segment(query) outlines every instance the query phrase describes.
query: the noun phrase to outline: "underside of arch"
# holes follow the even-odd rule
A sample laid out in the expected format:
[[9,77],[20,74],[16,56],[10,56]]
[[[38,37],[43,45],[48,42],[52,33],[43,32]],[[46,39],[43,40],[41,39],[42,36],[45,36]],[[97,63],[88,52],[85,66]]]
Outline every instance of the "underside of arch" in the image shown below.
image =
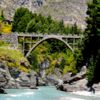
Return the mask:
[[62,39],[55,37],[47,37],[49,38],[44,38],[39,41],[35,44],[33,46],[28,52],[25,56],[26,57],[28,57],[33,50],[40,44],[45,41],[49,39],[54,39],[58,40],[62,42],[74,53],[74,50],[73,49],[67,42]]

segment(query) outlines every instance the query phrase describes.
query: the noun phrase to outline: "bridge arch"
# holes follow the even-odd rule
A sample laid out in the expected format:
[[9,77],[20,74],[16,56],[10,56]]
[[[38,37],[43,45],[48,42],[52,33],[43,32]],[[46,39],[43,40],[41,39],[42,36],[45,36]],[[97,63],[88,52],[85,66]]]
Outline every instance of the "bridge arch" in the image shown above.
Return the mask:
[[28,52],[25,56],[26,57],[28,57],[33,50],[40,44],[45,41],[49,39],[55,39],[60,41],[63,42],[66,46],[67,47],[72,51],[73,54],[74,52],[74,51],[72,47],[65,41],[61,38],[54,36],[55,37],[51,36],[53,37],[45,37],[39,41],[35,44],[33,46]]

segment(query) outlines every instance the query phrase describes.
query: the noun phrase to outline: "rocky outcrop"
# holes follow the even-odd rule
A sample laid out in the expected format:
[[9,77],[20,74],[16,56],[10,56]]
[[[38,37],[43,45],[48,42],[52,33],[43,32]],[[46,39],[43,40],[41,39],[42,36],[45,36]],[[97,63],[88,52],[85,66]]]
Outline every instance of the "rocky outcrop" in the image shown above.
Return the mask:
[[[3,89],[1,89],[1,87],[6,88],[24,88],[22,87],[26,88],[24,87],[33,88],[31,89],[36,88],[36,75],[35,77],[36,73],[34,71],[30,70],[30,73],[26,73],[21,71],[19,74],[17,71],[17,69],[15,68],[10,68],[9,70],[8,66],[5,65],[0,63],[0,87],[1,91],[3,91]],[[13,73],[17,73],[17,74],[14,75]]]
[[[88,90],[88,87],[86,86],[88,81],[86,79],[86,66],[83,66],[83,67],[80,72],[73,76],[71,76],[71,73],[67,73],[64,77],[64,83],[59,85],[58,83],[57,88],[58,89],[64,91],[70,92],[77,91]],[[66,79],[65,77],[66,75]]]
[[54,18],[52,19],[59,20],[63,20],[65,24],[71,24],[71,25],[75,23],[80,27],[83,29],[84,29],[86,25],[85,21],[87,6],[87,1],[89,0],[46,0],[46,4],[38,9],[37,10],[38,13],[42,13],[41,14],[46,16],[50,15]]
[[9,71],[8,66],[7,66],[4,64],[0,64],[1,65],[0,68],[0,87],[7,88],[18,88],[18,86],[16,82],[15,81],[15,80],[11,75]]

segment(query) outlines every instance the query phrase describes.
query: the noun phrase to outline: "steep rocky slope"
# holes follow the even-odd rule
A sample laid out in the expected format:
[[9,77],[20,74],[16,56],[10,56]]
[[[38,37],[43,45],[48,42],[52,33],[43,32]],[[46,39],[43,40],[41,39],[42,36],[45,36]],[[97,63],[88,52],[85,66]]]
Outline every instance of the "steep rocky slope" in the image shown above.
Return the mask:
[[87,6],[86,4],[88,0],[47,0],[48,2],[43,6],[36,11],[44,15],[49,15],[53,16],[53,18],[57,20],[61,20],[63,19],[66,25],[67,24],[71,24],[76,23],[83,28],[85,27],[85,21]]
[[17,8],[22,6],[27,7],[33,12],[41,13],[42,14],[48,16],[46,15],[51,15],[54,19],[58,20],[62,20],[63,19],[65,24],[72,24],[76,22],[80,27],[84,28],[85,26],[85,22],[84,22],[86,15],[87,6],[86,4],[88,0],[0,0],[0,8],[4,10],[4,12],[5,16],[9,19],[12,19],[13,16],[15,11]]

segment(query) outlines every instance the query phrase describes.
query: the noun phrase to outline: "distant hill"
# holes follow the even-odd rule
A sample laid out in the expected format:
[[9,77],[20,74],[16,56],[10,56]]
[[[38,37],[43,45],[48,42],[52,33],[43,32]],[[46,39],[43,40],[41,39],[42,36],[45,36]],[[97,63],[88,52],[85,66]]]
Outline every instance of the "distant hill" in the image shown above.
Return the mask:
[[0,0],[0,9],[3,9],[4,11],[4,13],[7,18],[12,20],[14,13],[16,9],[22,6],[25,7],[29,8],[32,12],[41,13],[41,14],[46,16],[50,15],[54,18],[52,19],[60,20],[64,20],[64,23],[67,24],[72,24],[77,23],[77,25],[84,29],[86,25],[85,23],[85,19],[86,15],[87,6],[86,4],[88,0]]

